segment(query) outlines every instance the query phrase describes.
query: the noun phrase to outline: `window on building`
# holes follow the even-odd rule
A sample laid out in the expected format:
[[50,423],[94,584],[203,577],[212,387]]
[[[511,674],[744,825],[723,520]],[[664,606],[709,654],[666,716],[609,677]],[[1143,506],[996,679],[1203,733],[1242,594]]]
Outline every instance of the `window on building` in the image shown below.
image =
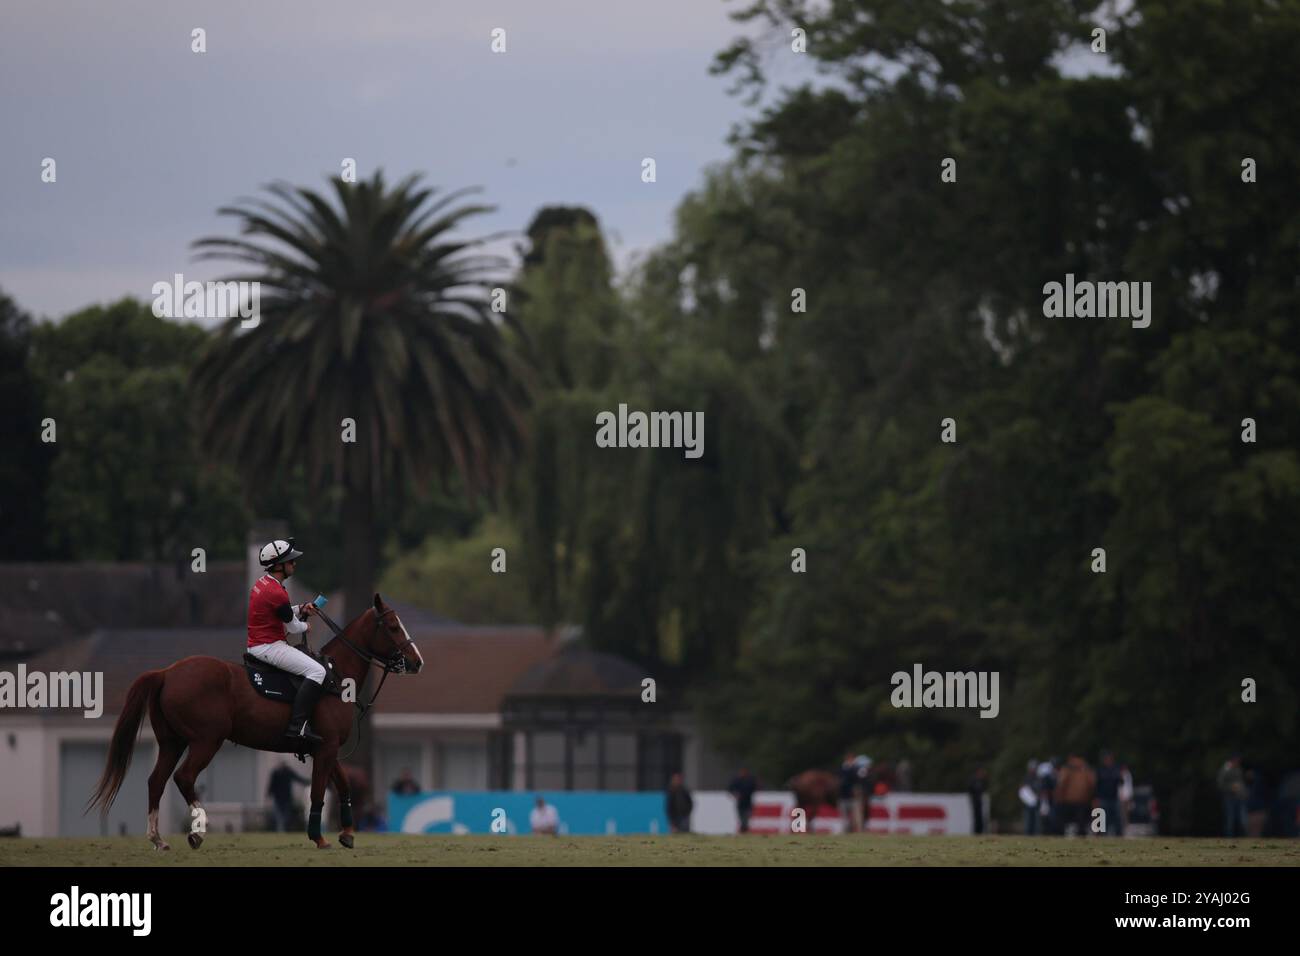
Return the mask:
[[556,730],[546,732],[533,732],[530,736],[530,776],[529,789],[542,790],[567,790],[566,758],[566,742],[564,733]]
[[[638,790],[647,791],[663,790],[667,786],[672,773],[680,771],[682,762],[682,740],[680,735],[667,733],[644,733],[639,736]],[[688,788],[691,781],[687,781]]]
[[637,789],[637,742],[636,735],[631,733],[606,733],[604,740],[605,772],[604,777],[604,789],[611,790],[633,791]]
[[572,790],[595,790],[600,788],[600,736],[598,731],[574,731],[569,735],[572,749],[573,771]]
[[488,735],[488,789],[507,790],[512,789],[514,764],[513,757],[513,734],[493,731]]

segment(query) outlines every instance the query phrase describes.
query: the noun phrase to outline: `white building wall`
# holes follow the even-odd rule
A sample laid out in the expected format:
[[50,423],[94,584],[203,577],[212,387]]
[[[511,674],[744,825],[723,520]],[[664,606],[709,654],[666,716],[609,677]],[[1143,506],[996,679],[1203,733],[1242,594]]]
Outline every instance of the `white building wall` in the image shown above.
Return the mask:
[[20,826],[22,835],[43,837],[52,835],[48,829],[44,766],[46,746],[44,728],[38,719],[6,718],[0,725],[0,827]]
[[[60,804],[68,802],[62,791],[61,770],[63,745],[69,742],[98,744],[107,752],[116,715],[106,715],[96,721],[60,716],[27,717],[7,716],[0,723],[0,828],[20,824],[23,836],[54,837],[61,834]],[[487,787],[489,733],[501,723],[498,714],[475,715],[376,715],[374,784],[376,801],[383,805],[388,787],[403,766],[410,766],[423,790],[449,787],[480,789]],[[302,777],[311,778],[312,760],[303,765],[287,754],[252,752],[251,790],[241,785],[225,797],[258,806],[267,806],[266,788],[272,771],[283,760]],[[170,778],[163,794],[160,821],[165,834],[178,835],[187,823],[187,809]],[[150,773],[156,753],[147,723],[137,739],[131,774]],[[241,748],[232,749],[229,770],[218,789],[229,791],[232,780],[240,779],[251,756]],[[142,827],[147,809],[138,798],[129,806],[120,800],[113,807],[128,813],[133,833]],[[211,770],[221,772],[226,761],[224,750],[198,780],[202,789]],[[294,795],[305,804],[309,798],[309,786],[296,786]],[[326,796],[326,813],[332,812],[336,800],[331,787]],[[516,786],[522,788],[522,758],[516,762]],[[518,735],[516,747],[522,747],[524,735]]]
[[[80,809],[91,793],[64,794],[67,783],[61,777],[66,744],[91,744],[103,750],[97,761],[106,759],[116,715],[106,715],[95,722],[76,717],[8,717],[0,723],[0,828],[20,824],[22,836],[51,837],[65,835],[99,812],[82,815]],[[221,775],[221,798],[238,803],[261,801],[269,774],[280,755],[256,753],[253,762],[255,772],[251,791],[242,781],[250,756],[244,749],[227,744],[198,779],[207,801],[212,800],[212,785]],[[165,833],[178,833],[187,826],[188,811],[170,777],[161,800],[160,825]],[[129,772],[131,779],[151,773],[157,750],[147,723],[136,740]],[[113,817],[126,816],[132,833],[143,832],[147,814],[147,801],[123,792],[112,808]],[[75,803],[77,821],[61,819]],[[295,765],[303,775],[310,776],[310,765]],[[99,763],[95,775],[103,769]]]

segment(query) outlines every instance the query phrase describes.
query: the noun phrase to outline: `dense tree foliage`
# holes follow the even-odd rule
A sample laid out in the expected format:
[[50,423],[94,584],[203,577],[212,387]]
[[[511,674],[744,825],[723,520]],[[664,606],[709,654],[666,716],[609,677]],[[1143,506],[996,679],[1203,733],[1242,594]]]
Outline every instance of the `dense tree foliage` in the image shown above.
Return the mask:
[[36,514],[45,506],[46,544],[52,555],[101,560],[145,560],[190,562],[193,548],[203,548],[209,559],[242,558],[248,518],[234,472],[204,457],[189,399],[188,382],[195,356],[207,337],[200,328],[156,317],[149,306],[128,298],[109,305],[86,308],[56,323],[38,324],[31,333],[29,368],[39,384],[40,413],[29,425],[32,435],[41,436],[40,420],[52,418],[55,441],[43,446],[53,453],[47,482],[33,497]]
[[29,363],[32,332],[31,318],[8,296],[0,292],[0,409],[0,439],[6,452],[0,459],[0,560],[34,560],[57,555],[46,535],[45,494],[53,448],[41,440],[40,422],[48,415],[43,411],[42,386]]

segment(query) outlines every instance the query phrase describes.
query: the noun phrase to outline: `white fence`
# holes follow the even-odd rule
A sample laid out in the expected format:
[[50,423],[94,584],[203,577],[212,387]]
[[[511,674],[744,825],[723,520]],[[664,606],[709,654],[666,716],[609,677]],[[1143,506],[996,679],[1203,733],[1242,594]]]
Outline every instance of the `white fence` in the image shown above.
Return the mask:
[[[967,794],[892,793],[873,798],[867,829],[870,833],[930,835],[970,835],[973,829],[970,798]],[[694,803],[691,825],[692,832],[706,834],[726,834],[739,832],[739,822],[733,797],[724,791],[702,791],[693,793]],[[754,811],[750,821],[750,831],[756,833],[790,833],[794,797],[787,791],[760,791],[754,795]],[[836,809],[822,807],[809,828],[816,833],[843,833],[846,823]]]

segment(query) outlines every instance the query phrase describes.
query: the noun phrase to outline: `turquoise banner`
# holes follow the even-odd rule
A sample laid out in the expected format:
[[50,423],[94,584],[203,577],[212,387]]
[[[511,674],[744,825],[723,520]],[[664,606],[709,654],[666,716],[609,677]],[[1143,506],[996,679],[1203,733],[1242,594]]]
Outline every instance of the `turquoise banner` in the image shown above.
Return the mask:
[[558,811],[560,834],[582,835],[644,834],[668,832],[663,793],[576,791],[558,792],[548,791],[440,791],[407,796],[388,794],[388,828],[390,832],[480,834],[503,833],[527,834],[532,832],[529,820],[538,795]]

